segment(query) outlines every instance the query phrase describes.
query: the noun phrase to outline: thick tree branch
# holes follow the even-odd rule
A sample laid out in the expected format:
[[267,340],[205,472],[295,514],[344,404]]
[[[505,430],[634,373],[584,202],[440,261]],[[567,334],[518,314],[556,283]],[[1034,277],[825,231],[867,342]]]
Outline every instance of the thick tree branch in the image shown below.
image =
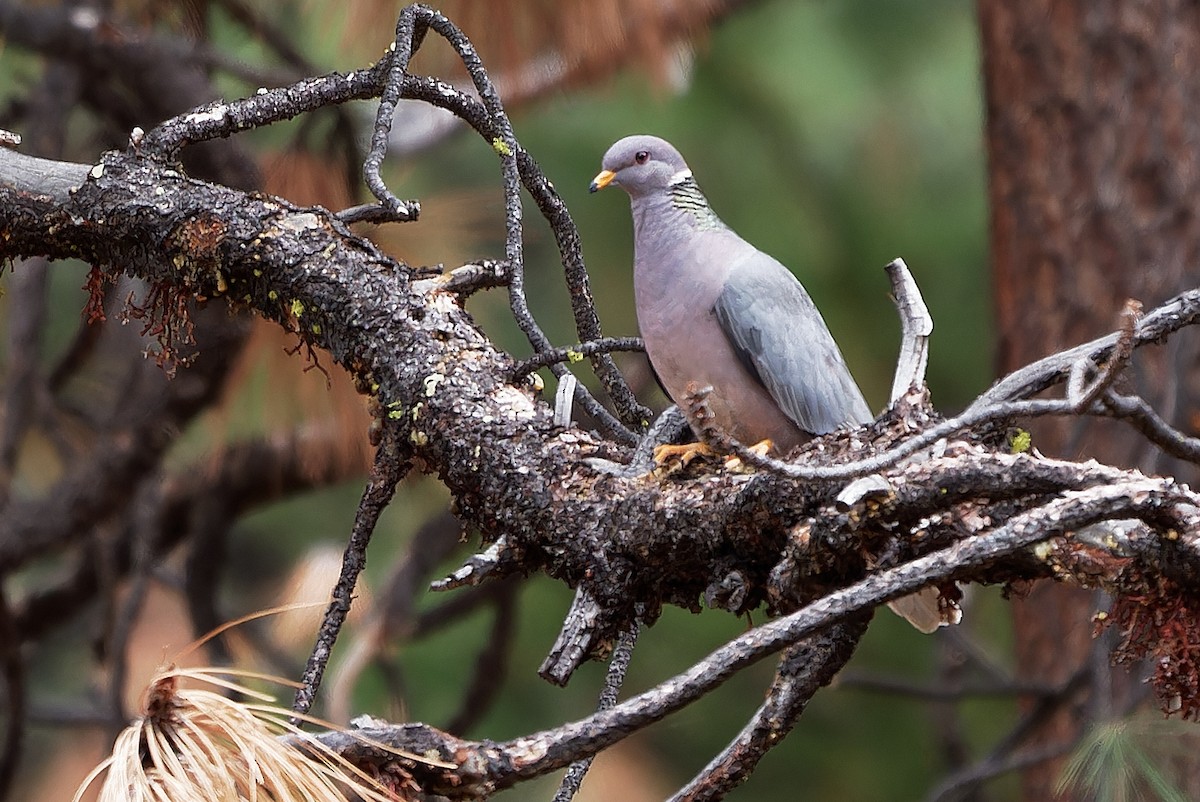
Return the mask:
[[84,183],[90,169],[88,165],[32,157],[15,150],[0,147],[0,172],[6,185],[14,191],[45,196],[56,204],[63,204],[69,201],[70,192]]
[[[583,460],[604,454],[611,448],[584,432],[555,430],[549,408],[500,378],[511,374],[512,360],[494,349],[450,293],[415,293],[406,271],[325,213],[194,181],[135,154],[111,154],[62,209],[46,198],[2,189],[8,254],[48,251],[50,256],[79,255],[102,264],[118,264],[152,282],[182,285],[201,295],[217,295],[223,282],[230,296],[323,346],[366,387],[376,387],[387,416],[397,422],[420,461],[439,472],[457,498],[460,514],[490,539],[502,536],[525,570],[538,566],[573,584],[587,573],[603,580],[593,591],[606,613],[598,632],[615,633],[637,600],[653,611],[663,602],[693,605],[705,588],[735,568],[750,578],[749,605],[764,597],[767,575],[784,533],[833,488],[787,477],[722,473],[666,483],[596,474]],[[880,470],[970,424],[1031,411],[1048,402],[1026,402],[933,428],[924,438],[907,436],[908,426],[928,426],[914,418],[894,432],[885,418],[874,430],[839,435],[811,446],[806,454],[866,453],[878,448],[885,457],[852,460],[852,466],[798,467],[800,478],[830,480]],[[1171,301],[1167,313],[1150,312],[1138,327],[1139,337],[1162,336],[1200,315],[1200,292]],[[22,554],[21,538],[0,543]]]
[[[426,778],[427,787],[454,797],[469,798],[486,789],[505,787],[517,781],[556,770],[582,755],[593,754],[709,692],[738,671],[836,621],[914,591],[932,579],[963,578],[1005,556],[1093,523],[1102,517],[1146,517],[1179,532],[1196,532],[1200,526],[1200,499],[1166,480],[1144,479],[1068,493],[1042,507],[1020,515],[990,533],[964,541],[901,566],[872,575],[848,587],[833,592],[790,615],[771,621],[725,644],[681,674],[640,695],[580,721],[502,743],[462,741],[427,728],[402,725],[392,728],[375,728],[360,733],[372,741],[418,753],[433,747],[438,757],[458,766],[444,775]],[[345,755],[368,761],[380,757],[352,734],[328,733],[322,740]],[[1193,533],[1182,546],[1195,561],[1199,546]]]

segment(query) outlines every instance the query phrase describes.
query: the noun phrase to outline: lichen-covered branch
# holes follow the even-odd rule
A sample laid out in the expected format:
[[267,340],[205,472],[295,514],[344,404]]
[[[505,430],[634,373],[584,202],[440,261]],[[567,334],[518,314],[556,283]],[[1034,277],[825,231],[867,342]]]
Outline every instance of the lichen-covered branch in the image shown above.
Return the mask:
[[[967,537],[944,549],[892,569],[878,572],[848,587],[829,593],[794,613],[769,622],[730,641],[682,673],[629,700],[577,722],[502,743],[463,741],[428,728],[409,725],[370,729],[361,734],[371,741],[414,752],[428,750],[457,767],[427,779],[429,789],[460,798],[476,798],[522,779],[557,770],[581,755],[591,754],[682,707],[720,685],[739,670],[806,637],[822,627],[911,592],[933,579],[963,579],[1007,556],[1088,525],[1105,516],[1145,518],[1169,532],[1192,532],[1185,538],[1166,536],[1165,541],[1179,544],[1176,554],[1194,565],[1200,553],[1197,530],[1200,525],[1200,498],[1165,479],[1133,479],[1116,486],[1100,486],[1066,493],[1040,507],[1013,517],[1008,523],[976,537]],[[355,742],[353,734],[331,733],[322,738],[330,746],[357,759],[372,761],[371,749]],[[1081,545],[1071,542],[1058,556]],[[1069,571],[1069,558],[1059,565]]]

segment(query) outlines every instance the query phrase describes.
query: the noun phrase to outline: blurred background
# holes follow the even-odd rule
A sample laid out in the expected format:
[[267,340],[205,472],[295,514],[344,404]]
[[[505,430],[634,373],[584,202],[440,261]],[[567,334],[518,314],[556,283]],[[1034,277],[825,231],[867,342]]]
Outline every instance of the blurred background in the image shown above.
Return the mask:
[[[609,143],[639,131],[667,137],[684,154],[717,213],[743,236],[793,269],[814,296],[874,408],[884,407],[899,339],[883,266],[898,255],[909,263],[935,319],[928,384],[939,410],[956,412],[993,379],[980,54],[973,4],[949,0],[916,3],[840,2],[539,2],[456,0],[441,8],[471,36],[506,98],[518,138],[554,183],[577,222],[606,334],[633,335],[631,221],[624,193],[586,193]],[[199,505],[148,552],[105,550],[124,530],[92,521],[93,550],[71,544],[5,572],[9,605],[23,615],[29,730],[12,799],[61,800],[103,755],[120,714],[133,710],[150,671],[216,622],[286,601],[326,600],[369,462],[366,404],[325,358],[329,377],[286,350],[296,343],[272,324],[249,322],[214,383],[214,403],[178,419],[154,469],[165,494],[176,476],[212,476],[254,444],[293,449],[294,477],[265,458],[256,471],[262,487],[212,526]],[[334,660],[321,713],[337,720],[361,713],[444,725],[459,720],[464,736],[502,739],[584,716],[592,710],[605,666],[587,665],[561,690],[535,676],[570,602],[571,590],[539,577],[450,610],[451,599],[417,591],[455,566],[475,543],[444,517],[448,496],[433,477],[412,477],[402,485],[372,544],[365,583]],[[1007,676],[1008,620],[998,597],[984,590],[969,596],[965,626],[928,638],[881,611],[845,675],[815,699],[794,731],[731,800],[880,800],[923,798],[947,773],[955,750],[981,754],[1018,715],[1011,696],[941,697],[935,679],[968,662]],[[399,4],[375,2],[126,2],[98,10],[123,25],[113,39],[204,43],[203,73],[227,99],[310,72],[354,69],[376,58],[389,43]],[[421,222],[360,229],[409,264],[446,266],[503,255],[503,213],[498,164],[490,146],[466,128],[402,106],[385,175],[395,194],[423,202]],[[104,336],[80,327],[86,265],[19,265],[5,278],[0,318],[11,323],[35,296],[46,319],[32,371],[59,377],[60,437],[91,443],[97,408],[126,409],[127,356],[147,346],[114,312],[132,288],[111,288]],[[743,672],[713,694],[602,756],[584,786],[582,800],[660,800],[691,777],[733,736],[760,702],[773,670],[767,663]],[[0,60],[3,119],[50,155],[90,162],[103,147],[122,147],[133,124],[149,127],[173,110],[136,95],[137,76],[105,95],[75,76],[44,138],[22,127],[56,75],[53,61],[8,17]],[[364,200],[357,163],[375,105],[356,104],[236,138],[246,182],[299,203],[338,209]],[[669,609],[641,638],[624,693],[635,694],[683,669],[753,622]],[[250,662],[296,676],[313,638],[319,608],[248,627],[188,660]],[[532,310],[556,344],[578,341],[550,229],[526,204],[528,290]],[[66,449],[36,425],[12,444],[7,480],[16,501],[41,499],[73,470]],[[498,344],[520,357],[529,353],[500,291],[476,295],[468,307]],[[409,596],[396,595],[424,532],[446,532]],[[413,66],[459,81],[449,49],[431,37]],[[91,592],[64,602],[81,565],[118,554]],[[619,361],[648,403],[663,406],[637,356]],[[550,799],[555,778],[500,795],[502,799]],[[29,355],[11,336],[2,357],[9,382]],[[191,172],[235,183],[212,162]],[[990,799],[1011,798],[1013,786],[1001,778]],[[41,275],[34,297],[22,282]]]

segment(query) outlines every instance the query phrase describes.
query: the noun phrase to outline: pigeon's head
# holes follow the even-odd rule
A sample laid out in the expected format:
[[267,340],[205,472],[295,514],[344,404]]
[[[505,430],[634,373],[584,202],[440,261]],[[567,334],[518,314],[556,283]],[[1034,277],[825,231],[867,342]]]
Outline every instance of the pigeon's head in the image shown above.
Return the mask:
[[679,152],[669,143],[658,137],[647,135],[634,135],[623,138],[611,146],[603,157],[602,170],[591,183],[589,191],[594,192],[612,183],[621,186],[634,199],[666,190],[671,186],[690,177],[691,173]]

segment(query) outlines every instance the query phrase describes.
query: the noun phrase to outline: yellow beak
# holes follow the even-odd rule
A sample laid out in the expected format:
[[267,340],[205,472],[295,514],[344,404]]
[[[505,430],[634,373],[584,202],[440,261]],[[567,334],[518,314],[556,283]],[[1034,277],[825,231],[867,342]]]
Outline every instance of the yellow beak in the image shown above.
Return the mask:
[[589,187],[589,192],[593,193],[608,186],[614,180],[616,173],[609,170],[603,170],[594,178]]

